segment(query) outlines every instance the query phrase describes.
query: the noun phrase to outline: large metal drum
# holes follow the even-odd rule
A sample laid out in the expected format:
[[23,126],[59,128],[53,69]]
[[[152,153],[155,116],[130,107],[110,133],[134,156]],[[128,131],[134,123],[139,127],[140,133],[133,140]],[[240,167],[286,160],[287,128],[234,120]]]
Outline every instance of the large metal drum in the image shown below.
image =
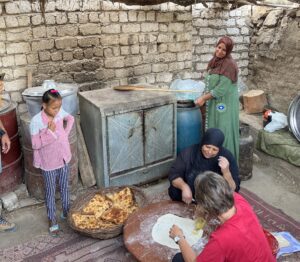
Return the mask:
[[2,168],[2,172],[0,176],[0,194],[6,193],[12,191],[19,185],[22,183],[22,176],[23,172],[22,163],[22,155],[20,143],[19,139],[17,119],[16,112],[16,104],[8,102],[9,101],[4,100],[3,103],[9,105],[2,111],[0,111],[0,118],[10,138],[11,142],[11,147],[10,151],[6,154],[1,153]]
[[[42,175],[41,170],[34,167],[33,164],[33,153],[29,126],[30,124],[30,117],[28,113],[20,115],[21,133],[23,140],[22,147],[24,155],[25,179],[26,186],[30,195],[38,199],[44,199],[44,183]],[[78,163],[77,146],[77,142],[76,125],[74,124],[69,136],[69,140],[70,144],[72,157],[69,165],[70,169],[69,184],[71,191],[75,191],[78,181]]]

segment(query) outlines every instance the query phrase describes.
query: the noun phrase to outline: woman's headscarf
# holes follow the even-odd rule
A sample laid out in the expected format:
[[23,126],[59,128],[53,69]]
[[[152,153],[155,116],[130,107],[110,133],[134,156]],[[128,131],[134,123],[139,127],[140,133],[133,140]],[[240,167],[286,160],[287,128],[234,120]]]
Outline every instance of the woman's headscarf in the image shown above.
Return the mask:
[[233,41],[230,37],[224,36],[218,42],[216,46],[217,46],[221,43],[225,44],[226,50],[226,56],[223,58],[218,58],[214,53],[214,56],[210,61],[208,65],[207,70],[209,70],[210,74],[216,74],[223,75],[230,79],[233,83],[237,82],[238,72],[238,68],[236,63],[233,59],[231,55],[232,50],[234,45]]
[[202,141],[201,145],[213,145],[219,148],[221,148],[225,138],[223,133],[220,129],[216,128],[209,128],[205,133],[202,139]]

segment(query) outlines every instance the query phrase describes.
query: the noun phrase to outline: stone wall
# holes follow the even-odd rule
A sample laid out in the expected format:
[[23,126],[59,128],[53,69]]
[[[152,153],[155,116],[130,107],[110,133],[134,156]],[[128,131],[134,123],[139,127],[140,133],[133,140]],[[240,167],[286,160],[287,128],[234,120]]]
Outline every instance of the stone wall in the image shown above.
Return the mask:
[[75,82],[79,84],[81,90],[86,90],[110,87],[118,85],[140,83],[154,84],[162,87],[169,86],[170,82],[177,78],[190,78],[199,79],[213,53],[215,44],[220,36],[227,34],[233,37],[237,44],[233,56],[237,59],[242,77],[247,77],[249,35],[250,33],[247,23],[247,15],[250,8],[246,8],[230,11],[214,4],[209,10],[201,5],[195,5],[191,7],[182,7],[170,3],[153,6],[128,6],[117,3],[113,4],[108,1],[50,1],[46,6],[46,12],[44,18],[40,13],[38,4],[27,1],[12,1],[0,0],[0,63],[1,71],[6,73],[5,82],[5,88],[11,95],[12,99],[18,103],[20,113],[26,110],[21,93],[27,86],[27,75],[30,70],[33,75],[33,86],[39,85],[46,79],[53,79],[59,82]]
[[294,97],[299,94],[300,64],[300,11],[293,9],[284,9],[280,8],[274,9],[259,7],[253,9],[252,21],[253,25],[253,36],[251,39],[249,72],[249,87],[253,89],[261,89],[265,91],[268,98],[269,104],[277,110],[287,114],[289,104]]
[[251,10],[249,6],[245,6],[241,8],[233,10],[229,10],[229,6],[222,7],[217,4],[211,5],[209,9],[205,8],[200,4],[193,6],[192,15],[193,13],[193,78],[197,79],[201,78],[207,67],[208,62],[212,57],[216,43],[221,36],[228,35],[234,40],[235,44],[232,54],[233,58],[237,61],[238,64],[240,77],[246,78],[248,74],[248,65],[249,57],[248,55],[250,43],[251,25],[249,16]]

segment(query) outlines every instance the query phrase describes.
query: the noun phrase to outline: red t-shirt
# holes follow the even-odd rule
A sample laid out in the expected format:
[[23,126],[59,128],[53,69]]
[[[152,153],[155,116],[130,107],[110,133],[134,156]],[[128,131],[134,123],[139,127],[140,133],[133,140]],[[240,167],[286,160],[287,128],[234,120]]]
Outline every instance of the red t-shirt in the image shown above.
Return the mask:
[[234,193],[234,198],[236,210],[236,214],[219,227],[216,231],[211,234],[209,241],[203,250],[197,258],[197,262],[249,262],[271,262],[276,261],[275,257],[272,254],[271,250],[261,226],[252,208],[249,204],[241,195]]

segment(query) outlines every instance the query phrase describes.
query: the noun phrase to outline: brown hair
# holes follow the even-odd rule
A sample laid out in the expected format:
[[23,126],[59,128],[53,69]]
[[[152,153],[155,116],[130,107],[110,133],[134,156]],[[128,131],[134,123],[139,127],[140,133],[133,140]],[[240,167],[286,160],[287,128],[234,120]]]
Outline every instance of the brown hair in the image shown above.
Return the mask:
[[234,204],[233,191],[230,187],[226,180],[220,175],[211,171],[207,171],[201,174],[196,177],[194,185],[195,185],[195,199],[198,205],[199,205],[198,209],[202,210],[206,216],[212,217],[216,217],[226,212],[231,208],[232,208]]

